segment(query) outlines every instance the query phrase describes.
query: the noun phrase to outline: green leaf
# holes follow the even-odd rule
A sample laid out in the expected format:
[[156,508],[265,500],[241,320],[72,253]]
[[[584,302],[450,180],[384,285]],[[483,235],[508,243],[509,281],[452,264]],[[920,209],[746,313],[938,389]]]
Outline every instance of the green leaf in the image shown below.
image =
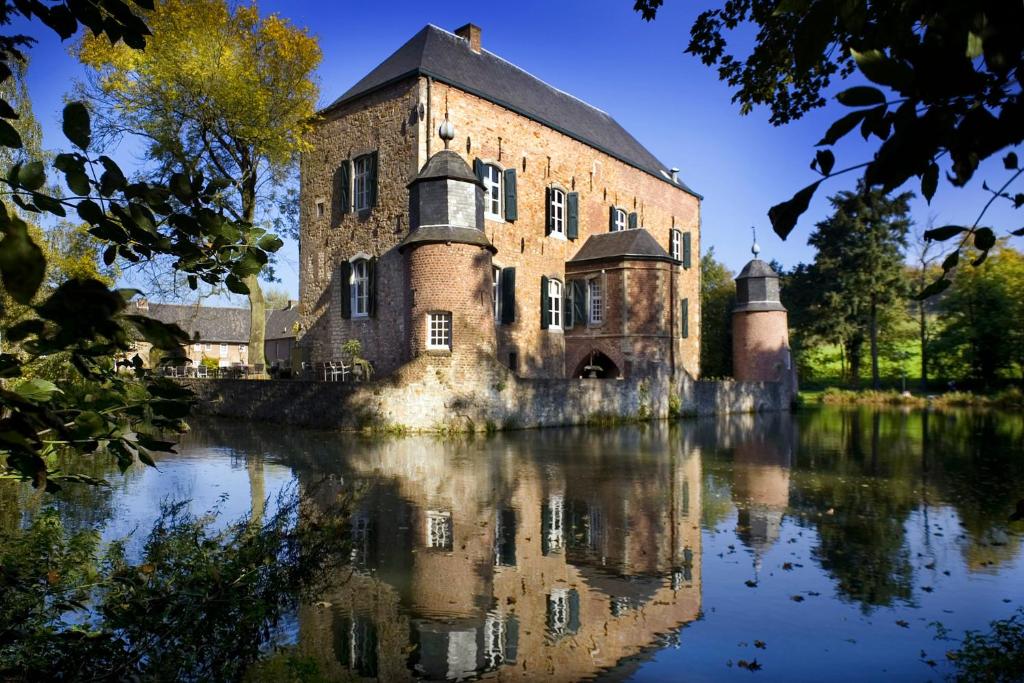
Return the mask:
[[275,252],[281,248],[284,243],[278,236],[272,234],[268,234],[261,237],[257,242],[257,246],[261,249],[268,252]]
[[33,161],[24,164],[19,167],[18,174],[18,183],[23,187],[30,190],[37,190],[43,186],[46,181],[44,164],[39,161]]
[[91,200],[84,200],[79,202],[76,208],[78,215],[85,221],[91,225],[98,225],[104,218],[104,213],[98,204]]
[[924,238],[929,241],[945,241],[961,233],[968,232],[966,227],[949,225],[938,228],[935,228],[925,231]]
[[1018,157],[1015,152],[1011,152],[1003,159],[1004,167],[1008,170],[1016,170],[1018,167]]
[[194,195],[192,186],[186,175],[182,173],[174,173],[171,177],[169,186],[171,190],[180,201],[187,204],[192,201]]
[[983,52],[983,40],[981,36],[972,31],[968,33],[967,48],[966,46],[965,56],[971,59],[981,56]]
[[771,207],[768,213],[774,231],[784,240],[794,228],[799,217],[807,210],[809,203],[821,181],[817,181],[798,192],[789,200]]
[[1021,228],[1011,231],[1011,235],[1016,236],[1024,236],[1024,228]]
[[886,100],[884,94],[876,88],[867,86],[855,86],[837,94],[836,99],[842,104],[849,107],[856,107],[873,106],[884,104]]
[[835,121],[830,127],[823,138],[815,146],[832,145],[856,127],[864,118],[867,114],[869,110],[860,110],[848,114]]
[[17,217],[0,216],[4,223],[0,227],[4,235],[0,243],[0,272],[4,286],[16,302],[28,305],[41,285],[45,276],[46,262],[42,251],[29,236],[26,224]]
[[931,283],[926,288],[916,295],[914,297],[915,300],[922,301],[938,294],[946,290],[952,283],[950,280],[943,278]]
[[144,338],[156,348],[173,351],[190,342],[188,334],[175,324],[167,324],[150,317],[131,314],[123,317],[136,328]]
[[36,403],[40,403],[48,401],[54,393],[64,393],[54,383],[44,379],[38,378],[33,378],[20,384],[14,388],[14,392],[26,400]]
[[94,437],[103,436],[107,430],[107,423],[100,414],[94,411],[83,411],[76,416],[74,421],[77,434],[81,437]]
[[974,245],[978,250],[986,251],[992,248],[996,242],[996,238],[994,232],[991,228],[983,227],[975,230],[974,235]]
[[825,176],[829,176],[834,165],[835,161],[834,153],[829,150],[818,150],[816,153],[816,158],[815,160],[821,172]]
[[938,165],[933,162],[929,165],[922,176],[921,185],[922,194],[929,204],[937,188],[939,169]]
[[861,72],[871,81],[875,83],[888,86],[901,91],[907,88],[912,81],[913,73],[911,69],[901,62],[891,59],[879,50],[869,50],[861,52],[851,48],[851,53]]
[[120,168],[113,160],[106,156],[100,156],[99,160],[106,169],[100,178],[100,191],[102,195],[109,196],[126,185],[127,180]]
[[71,102],[63,109],[63,131],[66,137],[75,145],[84,151],[88,149],[91,141],[91,126],[89,113],[85,105],[81,102]]
[[943,270],[947,272],[951,270],[957,266],[959,262],[959,250],[948,255],[944,260],[942,264]]
[[14,127],[6,120],[0,119],[0,146],[12,148],[22,148],[23,144],[20,135]]
[[60,217],[66,217],[66,212],[60,201],[46,194],[35,192],[33,194],[33,203],[38,207],[43,210]]
[[236,294],[245,295],[249,295],[249,289],[246,284],[234,274],[230,274],[225,278],[224,282],[229,291]]

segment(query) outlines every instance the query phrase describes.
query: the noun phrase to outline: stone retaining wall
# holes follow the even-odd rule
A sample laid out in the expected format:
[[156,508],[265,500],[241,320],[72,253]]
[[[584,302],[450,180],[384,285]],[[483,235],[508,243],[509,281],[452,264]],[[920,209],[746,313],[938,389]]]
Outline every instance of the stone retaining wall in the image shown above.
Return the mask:
[[779,383],[739,382],[694,382],[686,378],[674,383],[665,377],[634,377],[618,380],[519,379],[495,362],[480,376],[484,381],[470,385],[454,385],[442,371],[432,371],[430,357],[422,357],[390,377],[368,384],[331,383],[296,380],[181,380],[198,395],[198,413],[301,426],[334,429],[407,429],[415,431],[458,431],[529,428],[667,418],[673,413],[672,396],[678,397],[677,411],[684,416],[789,410],[790,396]]

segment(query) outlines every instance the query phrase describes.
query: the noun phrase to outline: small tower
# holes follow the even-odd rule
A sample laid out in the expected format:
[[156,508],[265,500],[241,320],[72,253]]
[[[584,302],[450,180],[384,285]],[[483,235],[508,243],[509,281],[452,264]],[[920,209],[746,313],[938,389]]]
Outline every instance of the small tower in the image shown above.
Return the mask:
[[410,233],[398,247],[405,260],[410,288],[407,309],[409,340],[408,358],[413,359],[424,354],[453,357],[470,354],[476,359],[479,353],[494,354],[496,345],[494,321],[492,255],[496,250],[484,234],[483,185],[460,155],[447,148],[456,133],[447,116],[438,130],[446,148],[432,156],[409,186]]
[[789,391],[795,391],[795,373],[793,368],[788,336],[788,314],[780,300],[779,277],[766,262],[758,258],[760,251],[756,236],[751,250],[755,258],[747,263],[737,278],[736,304],[733,310],[733,373],[736,380],[751,381],[784,382]]

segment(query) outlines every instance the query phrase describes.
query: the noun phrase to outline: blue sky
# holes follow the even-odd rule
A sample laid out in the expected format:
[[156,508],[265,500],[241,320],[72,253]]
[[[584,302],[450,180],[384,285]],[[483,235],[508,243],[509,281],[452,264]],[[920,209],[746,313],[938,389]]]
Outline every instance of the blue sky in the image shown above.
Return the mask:
[[[772,127],[763,108],[741,117],[728,88],[717,80],[715,72],[684,52],[693,19],[706,3],[669,0],[655,21],[647,24],[632,9],[633,0],[470,2],[423,3],[401,0],[386,2],[261,1],[261,12],[280,14],[318,37],[324,56],[319,72],[322,104],[328,104],[429,22],[450,30],[471,21],[482,27],[483,46],[555,86],[607,111],[667,165],[680,167],[682,179],[703,196],[703,249],[713,247],[718,258],[736,272],[750,257],[750,226],[757,226],[763,258],[780,260],[786,267],[814,258],[806,240],[814,223],[828,215],[827,195],[854,186],[852,175],[825,182],[789,240],[782,241],[771,232],[766,210],[817,178],[808,166],[817,142],[832,121],[843,113],[837,104],[781,128]],[[42,40],[31,52],[30,89],[48,148],[65,146],[58,119],[64,98],[84,71],[52,33],[35,32]],[[960,191],[943,182],[930,207],[920,197],[912,203],[914,221],[923,226],[931,217],[936,224],[973,223],[988,197],[980,188],[983,179],[1000,186],[1007,176],[997,158],[983,165],[971,186]],[[286,246],[278,270],[282,286],[294,297],[298,290],[297,249]],[[868,159],[868,147],[854,134],[836,149],[837,168]],[[1017,213],[997,202],[983,221],[1002,230],[1019,227]],[[129,167],[133,161],[130,147],[113,156]]]

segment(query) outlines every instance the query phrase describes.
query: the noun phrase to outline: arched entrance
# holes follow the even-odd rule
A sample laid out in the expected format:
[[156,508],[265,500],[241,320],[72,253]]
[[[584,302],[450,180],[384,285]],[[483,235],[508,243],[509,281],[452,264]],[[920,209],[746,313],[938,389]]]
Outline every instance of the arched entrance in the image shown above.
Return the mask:
[[620,371],[617,365],[606,355],[600,351],[594,349],[590,354],[586,355],[579,363],[572,376],[576,378],[587,378],[614,379],[620,377]]

